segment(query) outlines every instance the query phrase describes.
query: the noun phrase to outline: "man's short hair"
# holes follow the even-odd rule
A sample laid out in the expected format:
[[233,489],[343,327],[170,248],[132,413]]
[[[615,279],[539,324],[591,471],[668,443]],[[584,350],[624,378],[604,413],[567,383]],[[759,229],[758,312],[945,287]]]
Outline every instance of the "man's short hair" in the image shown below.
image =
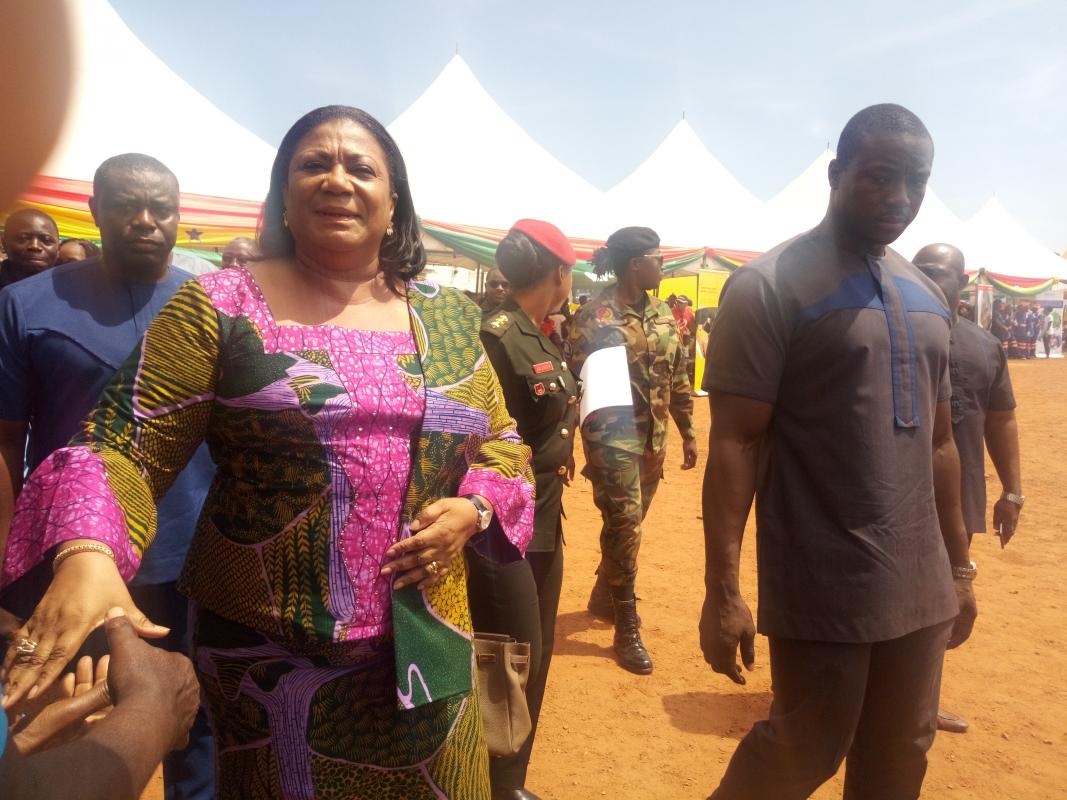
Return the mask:
[[177,178],[171,170],[159,160],[151,156],[139,153],[127,153],[110,157],[101,163],[94,174],[93,183],[93,195],[99,194],[103,183],[106,183],[111,174],[117,172],[145,172],[172,177],[177,184]]
[[839,137],[835,159],[843,166],[847,166],[861,147],[866,136],[871,133],[880,132],[903,133],[933,140],[930,133],[919,117],[903,106],[890,103],[869,106],[856,113],[846,124]]

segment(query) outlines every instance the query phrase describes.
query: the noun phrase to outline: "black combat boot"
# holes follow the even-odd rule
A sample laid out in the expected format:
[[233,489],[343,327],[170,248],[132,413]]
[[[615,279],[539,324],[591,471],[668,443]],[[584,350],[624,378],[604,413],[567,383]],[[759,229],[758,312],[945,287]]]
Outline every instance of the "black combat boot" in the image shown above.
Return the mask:
[[620,665],[625,669],[634,673],[643,675],[650,674],[653,670],[653,663],[641,639],[635,598],[624,600],[613,598],[615,629],[613,646]]
[[598,578],[590,594],[587,607],[589,612],[595,617],[610,622],[614,622],[615,615],[610,587]]
[[[615,622],[615,614],[610,586],[598,578],[591,592],[587,607],[588,611],[596,618],[609,622]],[[638,614],[637,621],[639,628],[642,622]]]

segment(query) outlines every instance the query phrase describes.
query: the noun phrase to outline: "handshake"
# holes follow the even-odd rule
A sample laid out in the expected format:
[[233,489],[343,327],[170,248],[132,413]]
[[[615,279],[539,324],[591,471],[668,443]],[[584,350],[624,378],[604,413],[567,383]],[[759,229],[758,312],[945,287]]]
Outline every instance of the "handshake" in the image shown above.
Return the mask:
[[[141,640],[120,608],[109,612],[105,625],[110,653],[93,665],[88,656],[80,660],[75,670],[33,699],[25,700],[8,709],[9,741],[0,764],[0,784],[5,786],[5,797],[24,798],[63,796],[125,798],[136,799],[167,751],[183,748],[200,703],[199,687],[190,661],[182,655],[161,650]],[[0,640],[13,636],[19,621],[0,610]],[[70,792],[62,789],[69,782]]]

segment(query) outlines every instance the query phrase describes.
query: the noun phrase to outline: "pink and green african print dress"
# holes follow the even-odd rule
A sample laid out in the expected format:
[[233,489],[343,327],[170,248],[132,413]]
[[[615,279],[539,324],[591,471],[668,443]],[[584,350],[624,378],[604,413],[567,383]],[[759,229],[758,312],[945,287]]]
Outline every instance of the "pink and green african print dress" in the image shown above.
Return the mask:
[[528,451],[515,432],[494,373],[479,345],[479,310],[459,294],[424,283],[409,283],[410,332],[368,332],[329,326],[278,325],[248,271],[226,270],[190,281],[159,314],[140,346],[109,386],[79,439],[47,460],[31,477],[19,498],[3,575],[6,583],[33,567],[60,541],[87,537],[111,544],[124,578],[132,577],[155,532],[155,504],[202,439],[208,443],[218,468],[179,584],[199,606],[194,653],[217,736],[220,797],[488,798],[487,759],[471,683],[470,624],[462,559],[434,589],[393,591],[379,573],[387,547],[408,534],[407,521],[436,499],[476,492],[488,498],[497,511],[486,544],[506,557],[519,558],[532,533],[533,494]]

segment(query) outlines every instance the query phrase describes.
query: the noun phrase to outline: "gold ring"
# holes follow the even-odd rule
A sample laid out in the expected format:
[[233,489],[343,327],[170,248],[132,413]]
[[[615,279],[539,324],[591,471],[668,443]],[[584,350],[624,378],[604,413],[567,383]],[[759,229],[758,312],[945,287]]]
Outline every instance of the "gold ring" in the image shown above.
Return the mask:
[[16,643],[16,652],[18,656],[25,657],[33,655],[38,646],[37,642],[22,636]]
[[431,575],[436,576],[439,574],[440,569],[440,565],[438,561],[434,560],[426,565],[426,569]]

